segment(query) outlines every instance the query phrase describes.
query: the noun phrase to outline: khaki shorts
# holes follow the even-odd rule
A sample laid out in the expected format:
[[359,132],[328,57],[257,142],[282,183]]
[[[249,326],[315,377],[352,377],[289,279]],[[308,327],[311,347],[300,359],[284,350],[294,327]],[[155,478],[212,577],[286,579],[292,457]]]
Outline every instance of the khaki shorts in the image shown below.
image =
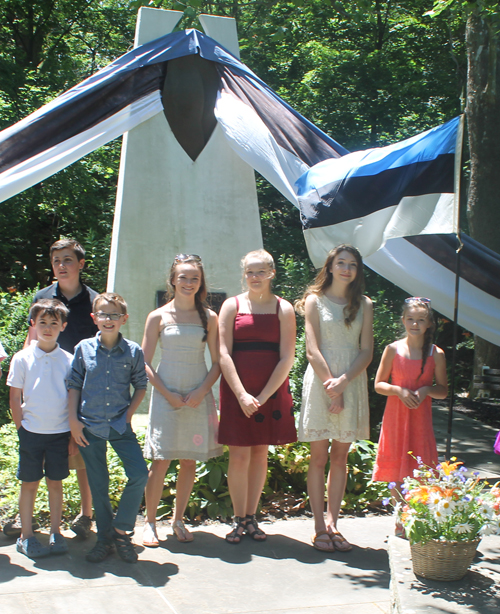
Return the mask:
[[70,455],[69,458],[69,469],[72,470],[77,470],[85,469],[85,464],[80,452],[79,452],[75,455]]

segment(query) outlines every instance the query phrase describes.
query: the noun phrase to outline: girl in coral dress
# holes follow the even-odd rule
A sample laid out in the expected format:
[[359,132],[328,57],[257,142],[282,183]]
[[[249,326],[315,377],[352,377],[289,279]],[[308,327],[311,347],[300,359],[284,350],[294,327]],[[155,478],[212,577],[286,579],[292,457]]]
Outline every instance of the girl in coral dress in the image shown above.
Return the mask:
[[446,364],[444,352],[432,343],[435,326],[429,298],[412,297],[405,300],[402,316],[402,321],[406,331],[406,336],[385,348],[375,379],[375,389],[377,393],[388,396],[379,442],[379,446],[373,476],[373,480],[391,482],[393,498],[397,500],[399,496],[399,489],[404,477],[413,475],[413,471],[418,465],[414,457],[419,457],[425,465],[434,466],[438,463],[436,443],[433,429],[431,399],[444,399],[447,395],[447,385]]

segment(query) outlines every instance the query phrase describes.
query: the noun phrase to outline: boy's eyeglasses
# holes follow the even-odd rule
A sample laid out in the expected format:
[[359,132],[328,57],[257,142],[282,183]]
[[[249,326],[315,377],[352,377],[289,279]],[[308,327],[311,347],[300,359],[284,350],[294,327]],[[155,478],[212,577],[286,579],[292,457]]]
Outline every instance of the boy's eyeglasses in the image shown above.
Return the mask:
[[197,262],[201,263],[201,257],[195,254],[177,254],[174,259],[175,262],[183,262],[189,260],[193,260]]
[[106,320],[108,319],[113,321],[117,321],[125,314],[119,313],[114,313],[96,312],[95,317],[99,320]]
[[429,298],[423,297],[409,297],[405,299],[405,303],[409,304],[416,303],[422,303],[428,305],[430,308],[431,304],[431,300]]

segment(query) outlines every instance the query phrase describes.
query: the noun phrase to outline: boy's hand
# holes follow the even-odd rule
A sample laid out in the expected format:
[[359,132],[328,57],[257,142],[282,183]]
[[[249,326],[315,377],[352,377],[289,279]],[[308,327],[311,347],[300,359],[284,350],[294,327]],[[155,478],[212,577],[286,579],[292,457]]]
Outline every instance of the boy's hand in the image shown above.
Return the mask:
[[71,435],[68,447],[68,452],[69,456],[74,456],[79,453],[78,445],[76,443],[75,439]]
[[77,420],[70,422],[71,434],[75,441],[78,446],[83,447],[89,445],[89,443],[83,434],[84,424]]

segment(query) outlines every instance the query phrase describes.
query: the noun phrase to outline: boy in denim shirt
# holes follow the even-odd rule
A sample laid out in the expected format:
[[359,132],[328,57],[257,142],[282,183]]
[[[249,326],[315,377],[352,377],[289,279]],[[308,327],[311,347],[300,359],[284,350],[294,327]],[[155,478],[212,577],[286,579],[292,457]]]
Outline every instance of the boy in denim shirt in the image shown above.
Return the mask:
[[[139,345],[121,336],[120,329],[127,319],[127,305],[122,297],[114,293],[105,293],[96,297],[93,303],[93,318],[99,330],[95,338],[82,340],[76,347],[70,376],[68,381],[70,425],[72,435],[79,446],[86,465],[94,506],[98,534],[96,546],[85,556],[89,562],[101,562],[116,548],[119,555],[126,562],[133,563],[137,562],[137,555],[130,538],[133,533],[136,518],[148,477],[148,470],[139,445],[130,423],[133,415],[145,395],[147,384],[143,353]],[[128,479],[114,519],[109,496],[109,476],[106,459],[106,450],[108,441],[122,461]],[[135,390],[130,397],[130,384]]]

